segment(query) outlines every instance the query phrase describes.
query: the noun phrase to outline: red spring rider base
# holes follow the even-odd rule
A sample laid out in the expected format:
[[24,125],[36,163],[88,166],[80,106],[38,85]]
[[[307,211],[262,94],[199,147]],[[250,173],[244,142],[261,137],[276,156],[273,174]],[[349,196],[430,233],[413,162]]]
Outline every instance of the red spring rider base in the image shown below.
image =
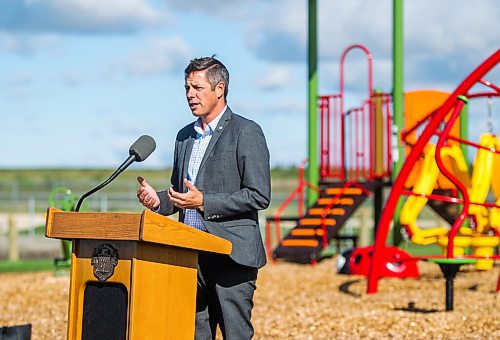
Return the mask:
[[[381,270],[379,277],[417,278],[419,277],[418,267],[414,258],[402,249],[393,246],[384,248],[383,260],[385,264],[384,266],[380,266]],[[345,259],[345,268],[344,273],[368,276],[370,267],[373,246],[366,246],[368,247],[355,248]]]

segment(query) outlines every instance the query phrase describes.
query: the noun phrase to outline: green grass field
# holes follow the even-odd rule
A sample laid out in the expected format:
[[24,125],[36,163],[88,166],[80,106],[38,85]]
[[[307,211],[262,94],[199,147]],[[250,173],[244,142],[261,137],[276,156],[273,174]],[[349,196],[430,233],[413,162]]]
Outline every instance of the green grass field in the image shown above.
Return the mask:
[[[0,213],[18,213],[29,212],[41,213],[47,209],[51,192],[57,188],[69,188],[74,195],[78,197],[105,181],[113,173],[114,169],[0,169]],[[111,183],[85,201],[90,202],[92,210],[102,210],[102,204],[99,200],[104,197],[106,201],[105,209],[110,211],[123,210],[136,210],[141,209],[135,197],[135,193],[138,187],[137,177],[142,176],[154,187],[159,190],[169,187],[171,169],[147,169],[141,170],[129,169],[124,172]],[[297,168],[276,168],[272,170],[272,207],[277,205],[297,186]]]

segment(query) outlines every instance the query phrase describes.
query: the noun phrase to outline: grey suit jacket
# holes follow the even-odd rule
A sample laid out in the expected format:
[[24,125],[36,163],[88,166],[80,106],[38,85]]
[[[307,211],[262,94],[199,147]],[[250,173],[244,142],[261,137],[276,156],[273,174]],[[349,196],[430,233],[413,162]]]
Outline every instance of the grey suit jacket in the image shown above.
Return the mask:
[[[269,153],[264,135],[259,125],[234,113],[228,107],[220,120],[211,139],[201,163],[195,185],[204,194],[204,212],[199,212],[209,233],[231,241],[233,246],[230,256],[236,263],[260,269],[266,262],[266,257],[258,222],[258,210],[267,208],[271,199]],[[196,135],[192,122],[179,131],[176,140],[171,184],[174,190],[181,192],[187,192],[182,180],[187,177],[188,164]],[[168,216],[178,211],[169,200],[166,191],[158,192],[161,201],[159,213]],[[180,211],[179,220],[183,222],[184,214]]]

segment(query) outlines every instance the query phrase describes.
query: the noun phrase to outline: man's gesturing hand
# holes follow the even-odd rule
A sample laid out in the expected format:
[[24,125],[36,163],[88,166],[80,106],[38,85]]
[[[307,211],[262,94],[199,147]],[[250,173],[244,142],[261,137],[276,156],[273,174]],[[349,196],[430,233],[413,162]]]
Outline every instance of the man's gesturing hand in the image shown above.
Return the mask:
[[137,196],[140,203],[144,206],[150,209],[157,209],[160,204],[160,200],[157,194],[155,189],[147,183],[145,179],[139,176],[137,179],[140,185],[139,189],[137,191]]
[[171,188],[168,189],[168,195],[172,203],[176,206],[182,209],[199,209],[203,211],[203,193],[201,192],[192,184],[186,179],[184,179],[184,185],[190,190],[186,193],[181,193],[177,192]]

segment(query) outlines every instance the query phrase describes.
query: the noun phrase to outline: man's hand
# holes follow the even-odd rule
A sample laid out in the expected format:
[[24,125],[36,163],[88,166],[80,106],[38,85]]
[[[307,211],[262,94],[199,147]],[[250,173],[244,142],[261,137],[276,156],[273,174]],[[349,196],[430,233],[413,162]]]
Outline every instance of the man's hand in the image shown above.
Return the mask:
[[144,206],[150,209],[157,209],[160,204],[160,200],[157,194],[155,189],[147,183],[145,179],[139,176],[137,179],[140,185],[139,189],[137,191],[137,196],[140,203]]
[[182,209],[199,209],[203,211],[203,193],[201,192],[192,184],[186,179],[184,179],[184,185],[190,190],[186,193],[181,193],[177,192],[171,188],[168,189],[168,195],[172,203],[176,206]]

